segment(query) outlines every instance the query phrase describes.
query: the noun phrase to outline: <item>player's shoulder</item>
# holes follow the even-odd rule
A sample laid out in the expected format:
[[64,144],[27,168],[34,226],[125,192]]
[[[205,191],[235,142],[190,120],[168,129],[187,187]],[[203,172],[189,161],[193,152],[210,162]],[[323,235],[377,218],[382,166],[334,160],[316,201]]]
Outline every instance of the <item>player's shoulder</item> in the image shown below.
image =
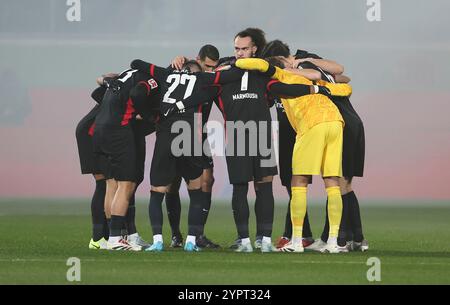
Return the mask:
[[248,70],[249,75],[249,79],[252,80],[262,83],[266,84],[272,80],[271,77],[268,76],[261,73],[257,71]]

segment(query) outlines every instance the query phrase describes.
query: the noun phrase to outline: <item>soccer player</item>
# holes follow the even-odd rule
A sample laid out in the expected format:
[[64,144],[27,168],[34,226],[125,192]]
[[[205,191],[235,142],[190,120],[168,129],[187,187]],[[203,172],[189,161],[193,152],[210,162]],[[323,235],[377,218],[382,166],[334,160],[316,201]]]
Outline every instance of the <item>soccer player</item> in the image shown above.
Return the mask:
[[[326,251],[332,253],[342,252],[337,243],[337,239],[342,212],[342,199],[340,194],[339,179],[342,175],[342,142],[343,120],[337,108],[325,94],[295,98],[281,98],[290,122],[297,134],[297,137],[293,153],[291,190],[292,194],[291,205],[291,215],[293,226],[292,240],[279,250],[286,252],[303,252],[302,236],[303,224],[306,211],[306,193],[310,176],[321,174],[323,178],[328,196],[328,211],[330,226],[330,231],[327,243]],[[275,58],[270,61],[278,67],[270,66],[266,61],[259,59],[245,59],[236,61],[236,66],[247,69],[252,69],[268,73],[276,79],[290,83],[301,83],[312,84],[312,82],[303,77],[291,73],[280,68],[285,68],[285,57]],[[335,85],[331,87],[334,94],[347,95],[351,93],[351,87],[340,87]]]
[[136,190],[136,184],[140,179],[137,167],[138,161],[137,148],[143,145],[136,146],[136,135],[132,126],[138,112],[145,119],[149,119],[152,114],[151,109],[160,103],[160,91],[158,83],[146,73],[141,73],[136,70],[126,70],[115,80],[106,81],[110,86],[106,92],[95,120],[95,126],[93,138],[94,152],[98,155],[108,156],[109,166],[107,176],[107,188],[105,198],[105,212],[107,216],[111,215],[110,234],[107,245],[108,250],[126,250],[139,251],[143,247],[136,245],[132,245],[126,240],[122,238],[122,229],[125,225],[130,199]]
[[[204,155],[202,165],[203,169],[202,178],[202,191],[204,199],[201,211],[202,213],[202,228],[200,228],[200,234],[197,238],[196,243],[199,248],[209,248],[216,249],[221,246],[208,239],[204,233],[204,227],[206,224],[211,206],[211,201],[212,187],[214,182],[213,169],[213,161],[210,156]],[[165,197],[167,210],[169,221],[172,231],[172,238],[171,247],[181,247],[183,239],[179,227],[180,223],[181,207],[179,193],[179,189],[181,181],[181,177],[177,177],[172,183]],[[219,58],[219,52],[215,46],[207,44],[201,47],[195,61],[200,65],[202,72],[212,72],[217,65]],[[212,104],[211,100],[199,106],[197,113],[201,113],[202,117],[202,126],[204,126],[208,120]],[[185,62],[190,60],[183,56],[177,56],[172,62],[172,67],[176,69],[180,70]],[[205,133],[202,132],[204,147],[209,147]]]
[[[363,235],[358,201],[354,192],[351,183],[354,176],[363,177],[365,145],[364,129],[362,120],[354,109],[348,97],[342,97],[332,96],[331,100],[335,103],[344,119],[345,125],[343,133],[343,176],[340,180],[340,184],[343,203],[343,216],[341,222],[339,245],[344,245],[344,238],[348,241],[347,247],[351,250],[359,250],[364,251],[368,249],[368,244]],[[315,54],[310,53],[302,50],[297,50],[295,57],[290,55],[290,51],[288,46],[279,40],[275,40],[267,44],[262,56],[283,56],[289,61],[288,63],[292,68],[296,68],[300,65],[301,70],[290,70],[296,73],[301,73],[307,69],[314,72],[319,73],[319,78],[325,81],[343,83],[347,83],[351,80],[342,74],[344,67],[336,62],[324,59]],[[307,249],[319,251],[323,250],[326,245],[329,229],[328,214],[327,216],[323,232],[320,239],[316,240],[312,245],[304,245]],[[290,220],[290,210],[289,207],[286,219],[285,232],[280,240],[280,246],[289,241],[292,232],[292,224]],[[306,213],[304,231],[309,229],[308,217]],[[282,135],[280,126],[280,139]],[[281,170],[281,157],[280,159],[280,172]],[[351,241],[355,235],[355,241]]]
[[[145,71],[165,85],[167,89],[163,92],[164,97],[161,103],[160,110],[162,117],[158,125],[157,137],[153,157],[150,176],[151,182],[151,193],[149,207],[149,212],[153,235],[153,244],[147,251],[163,251],[162,226],[162,212],[161,203],[173,180],[180,174],[187,182],[190,201],[188,220],[188,234],[184,249],[189,252],[199,251],[196,241],[197,236],[201,235],[203,223],[201,209],[205,198],[201,190],[201,176],[203,172],[203,155],[195,157],[195,141],[200,139],[196,139],[195,110],[180,108],[184,99],[190,98],[195,100],[196,94],[205,87],[237,80],[242,76],[242,72],[236,73],[225,72],[216,74],[200,72],[201,68],[197,62],[193,61],[185,63],[182,71],[176,71],[170,72],[166,69],[138,60],[132,62],[132,67]],[[183,143],[183,145],[190,144],[194,151],[188,149],[187,153],[183,151],[181,155],[176,155],[171,146],[173,141],[179,134],[171,131],[180,121],[186,122],[189,127],[191,135],[191,143]],[[202,104],[205,100],[200,100],[198,104]]]
[[[92,236],[89,245],[89,249],[106,249],[106,245],[109,234],[109,230],[104,211],[104,200],[106,189],[106,181],[101,169],[101,166],[95,161],[92,144],[92,136],[93,130],[92,125],[99,110],[99,105],[95,105],[88,114],[81,119],[76,128],[76,137],[79,156],[81,169],[81,174],[92,174],[95,180],[95,190],[92,197],[91,204],[92,228]],[[106,87],[99,87],[90,95],[99,103],[103,97]]]
[[[285,222],[285,229],[283,235],[277,241],[276,247],[281,248],[290,241],[292,234],[292,227],[290,209],[291,190],[292,166],[292,154],[295,142],[296,134],[288,120],[282,103],[278,98],[275,102],[279,124],[279,154],[280,178],[283,186],[285,186],[289,195],[289,202]],[[293,63],[285,68],[297,74],[305,77],[310,80],[320,80],[321,76],[320,72],[314,69],[310,69],[303,67],[299,67],[302,69],[296,69],[301,62],[305,60],[314,61],[325,69],[331,70],[337,75],[343,73],[343,66],[333,61],[323,59],[315,54],[300,50],[297,51],[295,57],[291,55],[289,46],[279,40],[274,40],[266,44],[262,52],[262,58],[277,56],[282,56]],[[309,221],[308,213],[306,211],[303,228],[303,240],[302,242],[304,247],[310,247],[314,242],[313,236]],[[312,184],[312,177],[308,183]]]
[[[221,58],[219,61],[219,65],[225,65],[233,62],[237,59],[244,58],[261,57],[261,54],[266,44],[265,34],[264,31],[258,28],[246,28],[235,35],[234,40],[234,56]],[[266,199],[263,198],[266,191],[264,190],[260,192],[258,183],[254,183],[256,198],[254,207],[257,225],[256,232],[255,242],[254,244],[255,248],[260,249],[262,245],[264,220],[263,211],[264,203]],[[239,249],[241,242],[241,238],[239,235],[230,247],[232,249]],[[266,188],[265,184],[262,189]]]
[[[99,111],[102,100],[106,91],[106,87],[103,83],[103,77],[112,78],[117,78],[119,74],[109,73],[98,80],[100,86],[94,90],[91,96],[98,104],[78,123],[76,130],[76,135],[82,174],[92,173],[96,181],[96,188],[91,203],[91,208],[93,229],[92,236],[89,245],[89,249],[106,249],[106,244],[109,234],[108,220],[106,217],[104,209],[104,203],[106,188],[106,179],[103,173],[106,170],[108,161],[102,156],[96,157],[93,151],[93,147],[92,138],[95,126],[94,122],[96,116]],[[143,178],[145,151],[145,134],[153,132],[154,123],[140,121],[136,122],[133,126],[135,133],[136,144],[138,153],[138,161],[137,166],[140,172],[140,182]],[[126,230],[127,240],[131,245],[148,246],[142,239],[137,232],[135,221],[134,195],[133,193],[127,213],[126,220]]]
[[[343,148],[342,163],[343,177],[339,178],[343,204],[343,214],[339,233],[338,244],[342,246],[346,245],[349,250],[358,251],[368,251],[368,242],[364,238],[362,227],[358,200],[353,190],[352,185],[353,177],[362,177],[364,169],[365,145],[365,136],[363,122],[353,107],[348,97],[332,97],[331,99],[339,110],[344,120],[345,124],[343,132]],[[324,251],[329,230],[329,223],[327,215],[324,228],[320,239],[315,242],[310,248],[317,251]],[[310,62],[305,62],[304,66],[308,66],[312,69],[315,69],[321,73],[322,79],[334,83],[337,78],[329,73]]]
[[[215,69],[218,64],[219,56],[219,52],[217,48],[212,45],[208,44],[201,47],[197,56],[195,60],[201,67],[202,71],[207,72],[211,72]],[[171,64],[172,68],[178,70],[182,70],[184,63],[191,60],[184,56],[178,56],[174,58]]]

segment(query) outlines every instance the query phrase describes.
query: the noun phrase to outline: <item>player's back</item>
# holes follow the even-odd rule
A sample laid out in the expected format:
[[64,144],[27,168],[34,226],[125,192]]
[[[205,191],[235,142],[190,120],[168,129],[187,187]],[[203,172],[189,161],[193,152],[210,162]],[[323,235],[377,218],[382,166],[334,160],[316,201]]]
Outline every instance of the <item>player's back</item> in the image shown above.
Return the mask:
[[[317,124],[324,122],[337,121],[343,121],[342,117],[337,108],[326,95],[318,94],[316,95],[309,95],[293,98],[283,98],[281,99],[288,118],[297,135],[302,135],[307,131]],[[282,69],[277,68],[277,79],[287,84],[312,84],[312,82],[301,76],[289,72]]]
[[139,82],[143,81],[147,82],[150,78],[148,74],[136,70],[128,69],[121,73],[118,78],[114,81],[114,85],[107,89],[107,90],[101,104],[100,110],[96,118],[96,125],[105,125],[111,127],[117,127],[128,126],[130,120],[134,118],[136,114],[135,106],[130,97],[130,92]]
[[[204,73],[174,70],[169,73],[166,79],[165,86],[165,91],[161,103],[160,110],[163,118],[160,123],[160,128],[170,128],[173,123],[180,120],[186,121],[193,125],[194,122],[195,114],[203,114],[203,103],[194,107],[183,109],[183,111],[179,111],[167,117],[164,114],[175,104],[183,101],[190,97],[200,90],[202,90],[208,86],[205,82],[204,77]],[[204,102],[209,102],[205,100]]]
[[240,82],[229,83],[222,86],[222,92],[220,96],[217,100],[218,105],[223,114],[226,121],[241,121],[245,122],[252,121],[271,121],[268,99],[267,98],[267,83],[271,80],[267,77],[263,76],[256,72],[250,71],[246,71],[243,75]]

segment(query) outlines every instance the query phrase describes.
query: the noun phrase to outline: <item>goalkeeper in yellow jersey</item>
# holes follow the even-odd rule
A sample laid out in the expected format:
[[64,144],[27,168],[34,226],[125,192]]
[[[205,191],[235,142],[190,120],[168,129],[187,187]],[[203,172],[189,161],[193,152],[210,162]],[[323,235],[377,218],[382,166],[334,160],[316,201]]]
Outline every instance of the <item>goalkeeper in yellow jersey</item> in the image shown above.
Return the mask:
[[[293,227],[293,235],[291,241],[279,250],[285,252],[303,252],[302,237],[303,221],[305,216],[307,202],[306,197],[308,181],[312,175],[322,175],[328,196],[328,210],[330,229],[325,252],[336,253],[346,251],[346,247],[338,247],[337,240],[342,213],[342,201],[338,178],[342,176],[342,150],[344,121],[338,109],[326,95],[319,94],[317,95],[308,95],[296,98],[282,98],[283,105],[290,123],[297,134],[296,142],[294,146],[292,162],[292,174],[291,189],[292,193],[291,206],[291,216]],[[278,80],[288,84],[302,84],[309,85],[314,84],[310,80],[282,69],[284,65],[282,58],[274,57],[270,59],[271,65],[266,61],[261,59],[240,59],[236,62],[236,66],[243,69],[256,70],[269,75]],[[319,84],[327,87],[332,95],[347,96],[351,94],[351,87],[346,84],[331,84],[319,80]]]

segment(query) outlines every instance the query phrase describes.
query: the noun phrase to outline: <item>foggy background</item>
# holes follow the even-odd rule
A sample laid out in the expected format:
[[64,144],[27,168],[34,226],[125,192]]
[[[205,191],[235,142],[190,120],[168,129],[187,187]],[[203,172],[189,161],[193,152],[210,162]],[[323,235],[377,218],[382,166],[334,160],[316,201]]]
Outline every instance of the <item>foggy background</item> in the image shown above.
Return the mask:
[[[119,72],[127,68],[135,57],[165,66],[177,55],[195,56],[202,45],[210,43],[218,47],[221,56],[233,56],[233,39],[236,33],[248,27],[259,27],[265,31],[267,40],[280,39],[288,43],[293,53],[299,47],[345,65],[345,74],[351,77],[353,89],[352,103],[364,121],[366,133],[366,165],[364,178],[355,178],[354,187],[360,200],[397,199],[410,201],[423,199],[450,200],[450,132],[450,34],[450,2],[445,0],[422,1],[416,0],[381,0],[381,21],[369,22],[366,15],[370,8],[364,0],[333,1],[329,0],[264,1],[148,0],[81,0],[81,20],[70,22],[66,16],[71,0],[0,0],[0,197],[90,197],[94,188],[93,177],[81,176],[75,138],[75,128],[78,122],[94,105],[89,93],[95,88],[95,78],[106,72]],[[215,158],[215,183],[213,197],[231,198],[225,163],[222,158]],[[149,188],[148,175],[154,138],[153,134],[147,138],[146,179],[140,187],[139,197],[148,197]],[[325,198],[321,180],[317,176],[310,195],[316,198]],[[286,193],[275,177],[276,198],[287,198]],[[212,118],[222,119],[216,108]]]

